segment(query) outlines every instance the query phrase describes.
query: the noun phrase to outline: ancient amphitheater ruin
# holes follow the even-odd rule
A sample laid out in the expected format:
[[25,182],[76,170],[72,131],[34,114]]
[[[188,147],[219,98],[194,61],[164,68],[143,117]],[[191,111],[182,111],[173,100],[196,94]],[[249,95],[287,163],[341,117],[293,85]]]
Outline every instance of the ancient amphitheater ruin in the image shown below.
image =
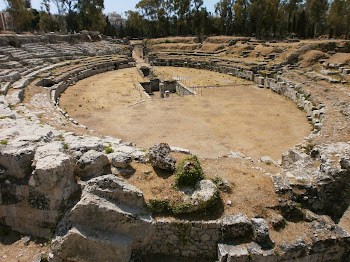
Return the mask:
[[[46,239],[46,253],[40,254],[37,261],[296,261],[350,261],[350,41],[341,40],[287,41],[263,41],[252,38],[224,37],[208,37],[201,42],[195,37],[156,39],[145,41],[114,40],[88,33],[72,35],[1,35],[0,40],[0,214],[1,232],[12,230],[31,237],[28,241],[38,238]],[[194,188],[176,186],[178,170],[199,166],[198,159],[202,168],[201,177]],[[5,255],[0,261],[31,261],[35,258],[21,259],[17,256]]]

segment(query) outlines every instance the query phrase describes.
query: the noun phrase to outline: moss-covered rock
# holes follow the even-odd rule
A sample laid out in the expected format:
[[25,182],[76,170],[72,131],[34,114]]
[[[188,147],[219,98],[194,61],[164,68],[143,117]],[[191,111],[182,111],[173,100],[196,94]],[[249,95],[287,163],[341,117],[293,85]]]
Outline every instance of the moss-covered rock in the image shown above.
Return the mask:
[[188,186],[193,187],[195,186],[197,182],[204,179],[204,174],[197,156],[190,156],[181,161],[176,171],[175,184],[176,187]]

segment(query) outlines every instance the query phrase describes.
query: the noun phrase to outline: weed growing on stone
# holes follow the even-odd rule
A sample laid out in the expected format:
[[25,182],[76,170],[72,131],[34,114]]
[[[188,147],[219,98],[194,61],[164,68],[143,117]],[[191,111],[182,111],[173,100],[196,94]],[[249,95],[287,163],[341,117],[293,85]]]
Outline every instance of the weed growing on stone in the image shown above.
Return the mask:
[[111,147],[111,145],[107,146],[105,146],[104,149],[107,154],[113,153],[114,151]]
[[312,140],[309,140],[307,145],[302,147],[305,151],[305,153],[309,155],[313,149],[315,145]]
[[62,135],[58,135],[57,138],[62,141],[65,141],[65,139]]
[[227,181],[225,181],[220,177],[214,177],[216,178],[211,178],[211,181],[216,185],[218,189],[222,191],[227,192],[231,191],[230,185],[229,185]]
[[0,143],[0,144],[5,145],[9,144],[8,143],[8,141],[6,140],[2,140]]

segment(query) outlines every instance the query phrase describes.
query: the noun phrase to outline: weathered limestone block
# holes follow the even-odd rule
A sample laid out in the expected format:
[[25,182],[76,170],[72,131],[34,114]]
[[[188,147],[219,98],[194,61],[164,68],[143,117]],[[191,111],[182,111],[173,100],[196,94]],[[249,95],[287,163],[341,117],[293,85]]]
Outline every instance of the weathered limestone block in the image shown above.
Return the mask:
[[53,257],[51,261],[55,262],[72,261],[94,262],[99,261],[112,261],[129,262],[131,255],[133,241],[131,237],[121,234],[108,231],[104,231],[94,230],[90,228],[78,227],[73,227],[64,237],[52,239],[51,252],[53,253]]
[[31,185],[37,187],[39,191],[47,193],[54,188],[57,187],[58,191],[62,191],[62,195],[59,199],[67,199],[71,193],[71,191],[74,187],[75,182],[73,174],[73,170],[71,157],[64,152],[64,148],[62,143],[58,142],[53,142],[38,148],[35,154],[33,163],[34,171],[29,183]]
[[100,152],[94,150],[90,150],[82,155],[80,159],[77,162],[77,166],[76,164],[78,174],[80,177],[85,178],[93,176],[99,176],[108,172],[108,166],[109,164],[108,157],[104,154]]
[[280,257],[284,260],[289,260],[297,258],[303,255],[306,251],[307,247],[304,240],[302,238],[298,238],[295,243],[292,244],[287,242],[279,246],[280,253]]
[[269,235],[269,229],[267,223],[264,219],[260,218],[255,218],[251,219],[253,227],[254,237],[255,242],[259,244],[261,246],[265,248],[271,248],[273,245],[273,243]]
[[250,261],[250,257],[247,248],[243,245],[236,245],[222,244],[218,244],[218,258],[219,262],[246,262]]
[[[70,246],[75,245],[78,240],[69,238],[69,228],[84,228],[90,231],[97,232],[94,237],[98,243],[100,241],[104,242],[104,234],[119,235],[124,235],[131,239],[131,244],[133,248],[143,249],[148,243],[155,230],[154,222],[151,216],[145,208],[145,204],[142,192],[136,188],[126,183],[123,180],[112,175],[107,175],[91,179],[87,182],[80,200],[70,211],[65,218],[60,224],[57,230],[58,234],[55,238],[53,244],[54,245],[53,252],[56,256],[63,257],[59,254],[70,252]],[[110,244],[114,245],[114,249],[125,249],[122,242],[121,244],[117,238],[110,238]],[[110,261],[123,261],[119,256],[118,254],[112,254]],[[91,241],[92,234],[88,233],[86,234],[87,241]]]
[[250,261],[263,262],[277,262],[278,259],[277,258],[273,250],[263,250],[257,243],[253,242],[252,242],[248,244],[247,248],[251,259]]
[[75,151],[86,152],[89,150],[95,150],[101,152],[103,151],[104,147],[101,139],[96,137],[84,136],[77,136],[71,133],[66,134],[68,135],[64,135],[65,142],[68,146],[69,151]]
[[115,152],[117,153],[112,153],[107,155],[108,158],[113,166],[117,168],[127,168],[130,164],[132,161],[132,157],[131,157],[127,154],[120,152]]
[[227,244],[219,243],[218,246],[218,261],[221,262],[227,262],[228,255],[230,251],[231,247],[231,245]]
[[225,241],[240,240],[246,241],[251,240],[251,239],[253,235],[253,229],[252,224],[248,217],[244,214],[240,213],[236,215],[230,215],[223,217],[223,240]]
[[18,139],[14,139],[16,140],[11,141],[6,145],[0,145],[0,166],[3,171],[1,177],[12,176],[20,179],[25,177],[31,174],[32,170],[31,166],[34,156],[35,150],[37,146],[31,141],[29,142]]
[[191,204],[189,208],[185,210],[184,209],[184,213],[190,213],[195,211],[204,209],[208,207],[216,201],[218,197],[218,189],[216,185],[210,180],[202,180],[197,182],[195,189],[189,198],[185,197],[184,201],[187,202],[189,201]]
[[134,208],[122,203],[118,203],[107,200],[105,198],[99,197],[93,194],[84,194],[83,198],[81,199],[71,211],[68,218],[75,224],[80,224],[89,227],[104,231],[117,232],[133,236],[136,239],[143,242],[148,240],[152,231],[152,219],[150,215],[143,215],[148,213],[145,209]]
[[300,161],[307,161],[310,157],[306,154],[296,150],[297,149],[291,149],[286,152],[282,154],[282,166],[287,168],[294,164],[295,162]]
[[147,153],[143,151],[137,150],[135,151],[130,154],[132,157],[132,158],[134,161],[143,163],[147,162]]
[[143,194],[138,188],[125,182],[124,180],[114,175],[106,175],[95,178],[88,181],[84,190],[84,194],[89,193],[108,198],[113,200],[119,203],[123,203],[134,207],[143,208],[145,207],[145,202]]
[[152,146],[149,150],[149,156],[151,163],[153,167],[170,171],[173,171],[175,168],[176,159],[171,155],[171,149],[169,145],[165,143],[160,143]]
[[10,82],[12,83],[20,79],[21,77],[20,73],[18,71],[14,71],[4,77],[3,80],[4,81]]
[[228,255],[228,257],[227,262],[248,262],[250,258],[249,255],[248,251],[246,247],[242,245],[238,246],[232,246],[232,247]]

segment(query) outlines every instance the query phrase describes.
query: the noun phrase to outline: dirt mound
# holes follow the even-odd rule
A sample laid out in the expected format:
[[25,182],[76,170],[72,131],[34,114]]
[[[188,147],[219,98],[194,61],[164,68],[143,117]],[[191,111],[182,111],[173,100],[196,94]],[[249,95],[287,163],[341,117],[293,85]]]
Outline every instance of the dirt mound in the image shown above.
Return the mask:
[[330,57],[327,61],[330,63],[334,64],[338,63],[341,64],[345,64],[350,65],[350,53],[337,53]]
[[282,53],[283,51],[283,49],[276,47],[270,46],[272,47],[263,47],[261,50],[260,55],[264,55],[263,56],[272,54],[277,53]]
[[312,65],[316,63],[321,59],[324,59],[329,58],[329,55],[321,51],[316,50],[312,50],[304,54],[300,57],[300,65],[303,67],[307,67]]

